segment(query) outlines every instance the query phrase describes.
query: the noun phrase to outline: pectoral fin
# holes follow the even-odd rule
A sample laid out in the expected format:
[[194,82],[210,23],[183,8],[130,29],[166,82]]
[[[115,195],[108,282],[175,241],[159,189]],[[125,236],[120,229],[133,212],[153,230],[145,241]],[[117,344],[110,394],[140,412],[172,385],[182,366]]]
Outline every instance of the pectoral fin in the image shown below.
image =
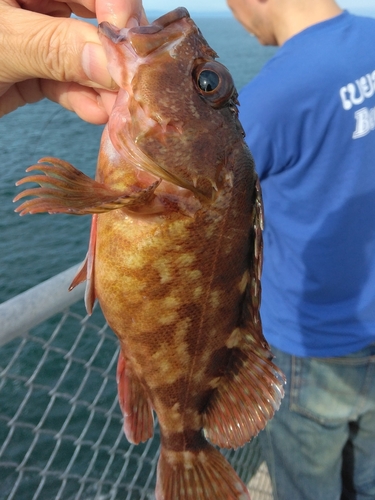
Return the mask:
[[28,189],[17,195],[13,201],[17,201],[27,196],[37,197],[24,202],[14,210],[22,215],[45,212],[52,213],[63,213],[80,215],[101,213],[121,208],[130,208],[148,203],[154,196],[154,191],[162,181],[158,180],[145,189],[135,186],[131,186],[124,192],[113,189],[90,178],[67,162],[54,158],[47,157],[39,160],[38,164],[27,168],[27,172],[37,170],[41,171],[44,175],[39,174],[26,177],[17,182],[17,186],[29,182],[35,182],[42,187]]

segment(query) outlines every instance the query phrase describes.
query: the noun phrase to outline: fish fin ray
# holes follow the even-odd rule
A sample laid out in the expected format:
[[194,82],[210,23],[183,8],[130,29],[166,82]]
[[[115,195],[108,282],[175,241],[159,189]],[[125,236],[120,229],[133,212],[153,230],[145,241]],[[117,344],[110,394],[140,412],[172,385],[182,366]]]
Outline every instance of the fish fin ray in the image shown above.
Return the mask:
[[263,212],[263,205],[261,189],[259,179],[257,176],[254,192],[253,215],[253,246],[252,261],[250,264],[246,294],[246,299],[244,303],[248,306],[244,308],[243,324],[249,324],[253,334],[260,344],[269,347],[263,335],[261,324],[260,312],[261,296],[261,277],[263,261],[263,238],[262,233],[264,225]]
[[85,304],[87,312],[91,315],[96,298],[94,273],[95,267],[95,252],[96,246],[97,224],[97,214],[93,214],[92,219],[89,244],[88,252],[83,262],[73,280],[69,288],[70,291],[83,281],[87,281],[85,293]]
[[94,305],[96,299],[95,284],[95,255],[96,249],[97,227],[98,214],[93,214],[92,219],[90,234],[89,246],[87,254],[87,269],[86,278],[87,280],[85,294],[85,305],[87,311],[91,316]]
[[210,442],[223,448],[236,448],[242,446],[261,431],[279,408],[284,394],[285,376],[272,361],[273,357],[267,346],[260,346],[255,340],[252,342],[248,341],[240,348],[233,349],[231,366],[227,374],[223,376],[204,413],[203,418],[205,435]]
[[87,254],[71,283],[69,287],[69,291],[73,290],[73,289],[81,283],[87,280]]
[[151,405],[143,388],[134,373],[129,369],[127,361],[121,351],[119,354],[117,369],[117,378],[119,402],[124,418],[124,432],[129,442],[136,444],[146,441],[153,436],[154,422],[153,414]]
[[180,497],[186,500],[211,500],[217,498],[222,498],[234,500],[250,500],[250,495],[245,485],[221,453],[207,442],[205,447],[197,452],[182,451],[182,452],[166,450],[162,446],[157,469],[156,500],[175,500]]
[[90,178],[67,162],[55,158],[48,157],[40,159],[38,164],[28,168],[27,172],[38,170],[45,175],[38,174],[23,178],[16,183],[17,186],[29,182],[35,182],[42,187],[23,190],[13,200],[18,201],[27,196],[36,196],[24,202],[14,210],[22,215],[46,212],[51,213],[63,213],[79,215],[102,213],[121,208],[130,208],[147,204],[154,196],[154,192],[161,180],[156,181],[145,189],[137,186],[131,186],[125,191],[115,190],[104,184]]

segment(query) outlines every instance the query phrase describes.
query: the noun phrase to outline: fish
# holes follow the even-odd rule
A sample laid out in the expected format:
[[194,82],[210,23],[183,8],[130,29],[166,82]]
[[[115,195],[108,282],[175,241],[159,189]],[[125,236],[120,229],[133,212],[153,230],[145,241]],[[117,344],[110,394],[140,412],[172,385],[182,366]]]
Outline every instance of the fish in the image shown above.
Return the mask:
[[285,377],[273,362],[273,356],[263,334],[260,314],[263,212],[260,185],[238,116],[237,92],[229,71],[222,65],[185,8],[180,7],[158,18],[149,25],[120,29],[106,22],[99,24],[99,34],[107,55],[109,72],[120,88],[115,105],[103,132],[94,180],[63,160],[47,156],[26,170],[33,173],[18,181],[17,185],[32,182],[40,185],[20,192],[14,200],[32,196],[15,209],[20,215],[44,212],[92,216],[88,253],[70,288],[86,280],[85,304],[90,314],[97,299],[108,323],[119,339],[120,349],[117,370],[118,395],[126,438],[135,445],[152,437],[155,412],[160,426],[161,448],[157,469],[156,500],[250,499],[245,485],[217,448],[239,448],[262,430],[278,409],[284,394]]

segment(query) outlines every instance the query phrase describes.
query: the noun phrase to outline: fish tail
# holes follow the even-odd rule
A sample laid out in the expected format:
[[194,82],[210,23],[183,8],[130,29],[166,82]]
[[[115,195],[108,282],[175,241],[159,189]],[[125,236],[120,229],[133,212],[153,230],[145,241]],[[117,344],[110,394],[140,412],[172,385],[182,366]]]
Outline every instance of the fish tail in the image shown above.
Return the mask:
[[245,485],[221,453],[207,442],[205,447],[197,451],[171,451],[162,447],[158,464],[156,490],[156,500],[211,500],[215,499],[228,500],[250,500],[250,495]]

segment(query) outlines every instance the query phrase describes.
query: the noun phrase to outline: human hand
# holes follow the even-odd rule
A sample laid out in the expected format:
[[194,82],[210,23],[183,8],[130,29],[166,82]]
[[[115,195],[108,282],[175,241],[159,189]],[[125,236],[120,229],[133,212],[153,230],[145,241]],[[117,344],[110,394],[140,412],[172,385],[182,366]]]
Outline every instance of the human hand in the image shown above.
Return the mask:
[[98,124],[106,122],[115,99],[117,87],[108,73],[106,57],[99,40],[96,26],[69,17],[72,12],[81,17],[97,17],[99,22],[108,21],[120,27],[139,24],[145,21],[141,0],[78,0],[71,2],[59,0],[0,0],[0,117],[27,103],[36,102],[46,97],[73,111],[84,120]]

